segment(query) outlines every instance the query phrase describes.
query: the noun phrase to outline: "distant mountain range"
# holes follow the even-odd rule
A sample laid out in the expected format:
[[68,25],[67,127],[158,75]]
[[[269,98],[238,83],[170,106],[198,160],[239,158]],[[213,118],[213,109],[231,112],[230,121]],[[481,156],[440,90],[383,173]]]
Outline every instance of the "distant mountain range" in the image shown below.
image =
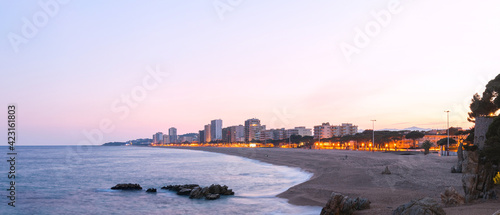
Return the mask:
[[416,131],[429,131],[434,129],[426,128],[422,128],[413,126],[413,127],[406,128],[402,129],[390,129],[392,128],[381,129],[379,130],[388,131],[401,131],[405,130]]
[[102,145],[104,146],[122,146],[127,144],[140,145],[149,145],[152,141],[152,139],[151,139],[145,138],[147,139],[141,139],[131,140],[124,142],[109,142]]

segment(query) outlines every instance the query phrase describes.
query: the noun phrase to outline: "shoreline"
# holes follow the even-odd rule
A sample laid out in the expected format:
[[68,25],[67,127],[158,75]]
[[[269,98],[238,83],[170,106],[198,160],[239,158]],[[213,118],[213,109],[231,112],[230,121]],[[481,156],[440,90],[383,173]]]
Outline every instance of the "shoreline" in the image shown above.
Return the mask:
[[[414,199],[429,197],[433,198],[440,202],[440,194],[446,188],[452,186],[463,195],[461,179],[461,174],[454,174],[450,172],[450,167],[456,163],[456,156],[442,157],[435,154],[425,155],[421,154],[411,155],[401,155],[391,152],[379,152],[332,150],[290,149],[274,148],[235,148],[213,147],[160,147],[165,148],[195,150],[219,153],[243,157],[271,164],[299,168],[314,175],[308,180],[290,188],[284,192],[277,195],[277,197],[287,199],[290,204],[301,206],[317,206],[324,207],[332,192],[336,192],[353,197],[365,197],[371,201],[371,209],[358,211],[354,214],[391,214],[395,208]],[[490,215],[500,209],[500,200],[479,201],[473,204],[444,208],[447,214],[486,214]],[[392,175],[381,175],[386,165],[390,169]]]

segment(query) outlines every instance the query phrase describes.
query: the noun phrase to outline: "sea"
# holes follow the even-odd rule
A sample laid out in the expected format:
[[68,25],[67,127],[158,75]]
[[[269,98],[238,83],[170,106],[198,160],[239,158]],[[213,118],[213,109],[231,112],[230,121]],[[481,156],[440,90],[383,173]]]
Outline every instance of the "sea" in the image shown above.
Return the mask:
[[[11,179],[8,178],[10,165],[7,147],[0,148],[3,159],[0,172],[1,199],[0,214],[205,214],[320,214],[321,207],[291,205],[284,199],[275,196],[293,186],[308,180],[313,175],[296,168],[273,165],[245,158],[216,153],[182,149],[124,146],[17,146],[15,158],[15,208],[7,204],[12,201],[9,197]],[[205,187],[214,184],[226,185],[235,192],[235,196],[222,196],[219,200],[190,199],[185,196],[178,196],[175,192],[159,189],[163,186],[177,184],[198,184]],[[110,188],[119,183],[138,183],[143,187],[143,191],[131,191],[111,190]],[[145,193],[146,188],[156,188],[158,193]]]

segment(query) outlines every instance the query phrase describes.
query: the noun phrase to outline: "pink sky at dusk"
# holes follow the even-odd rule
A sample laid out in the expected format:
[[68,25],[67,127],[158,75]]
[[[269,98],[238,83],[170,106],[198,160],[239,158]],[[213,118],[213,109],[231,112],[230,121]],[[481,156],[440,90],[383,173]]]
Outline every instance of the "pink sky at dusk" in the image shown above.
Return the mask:
[[[214,119],[223,119],[223,127],[242,124],[247,119],[256,117],[269,128],[312,127],[326,121],[335,124],[349,122],[358,125],[360,129],[372,129],[371,119],[376,119],[375,129],[416,127],[445,129],[446,125],[446,110],[450,110],[450,125],[467,128],[473,125],[466,120],[470,100],[474,93],[483,91],[486,83],[500,72],[499,50],[500,46],[500,3],[496,1],[373,1],[369,3],[358,1],[242,1],[221,15],[210,1],[153,1],[146,3],[139,1],[111,1],[104,3],[77,1],[61,4],[58,9],[27,43],[14,45],[9,34],[23,36],[24,17],[32,22],[34,14],[45,10],[36,2],[17,2],[3,1],[0,5],[0,35],[4,35],[0,41],[1,97],[6,122],[6,107],[10,102],[18,105],[19,145],[74,145],[85,139],[84,132],[99,128],[99,123],[104,119],[111,121],[115,130],[104,134],[102,142],[149,138],[157,131],[167,132],[169,127],[176,127],[179,134],[197,132]],[[159,72],[170,74],[159,82],[151,78],[148,83],[153,85],[123,119],[122,112],[113,111],[112,106],[124,96],[145,85],[143,79],[151,75],[146,68],[159,65]],[[358,30],[377,22],[380,28],[355,54],[346,57],[341,44],[355,45]],[[390,10],[390,4],[398,4],[398,11],[381,23],[372,14]]]

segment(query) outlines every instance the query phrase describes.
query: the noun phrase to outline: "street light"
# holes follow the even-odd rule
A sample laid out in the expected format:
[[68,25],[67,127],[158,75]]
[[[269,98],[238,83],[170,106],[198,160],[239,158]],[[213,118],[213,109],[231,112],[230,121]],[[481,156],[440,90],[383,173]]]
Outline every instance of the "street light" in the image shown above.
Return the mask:
[[375,145],[374,139],[375,141],[374,134],[374,122],[377,120],[371,120],[372,122],[373,135],[372,136],[373,140],[372,138],[372,141],[374,147]]
[[451,111],[445,111],[447,114],[447,145],[446,152],[446,156],[449,156],[449,143],[450,139],[449,128],[449,112]]

